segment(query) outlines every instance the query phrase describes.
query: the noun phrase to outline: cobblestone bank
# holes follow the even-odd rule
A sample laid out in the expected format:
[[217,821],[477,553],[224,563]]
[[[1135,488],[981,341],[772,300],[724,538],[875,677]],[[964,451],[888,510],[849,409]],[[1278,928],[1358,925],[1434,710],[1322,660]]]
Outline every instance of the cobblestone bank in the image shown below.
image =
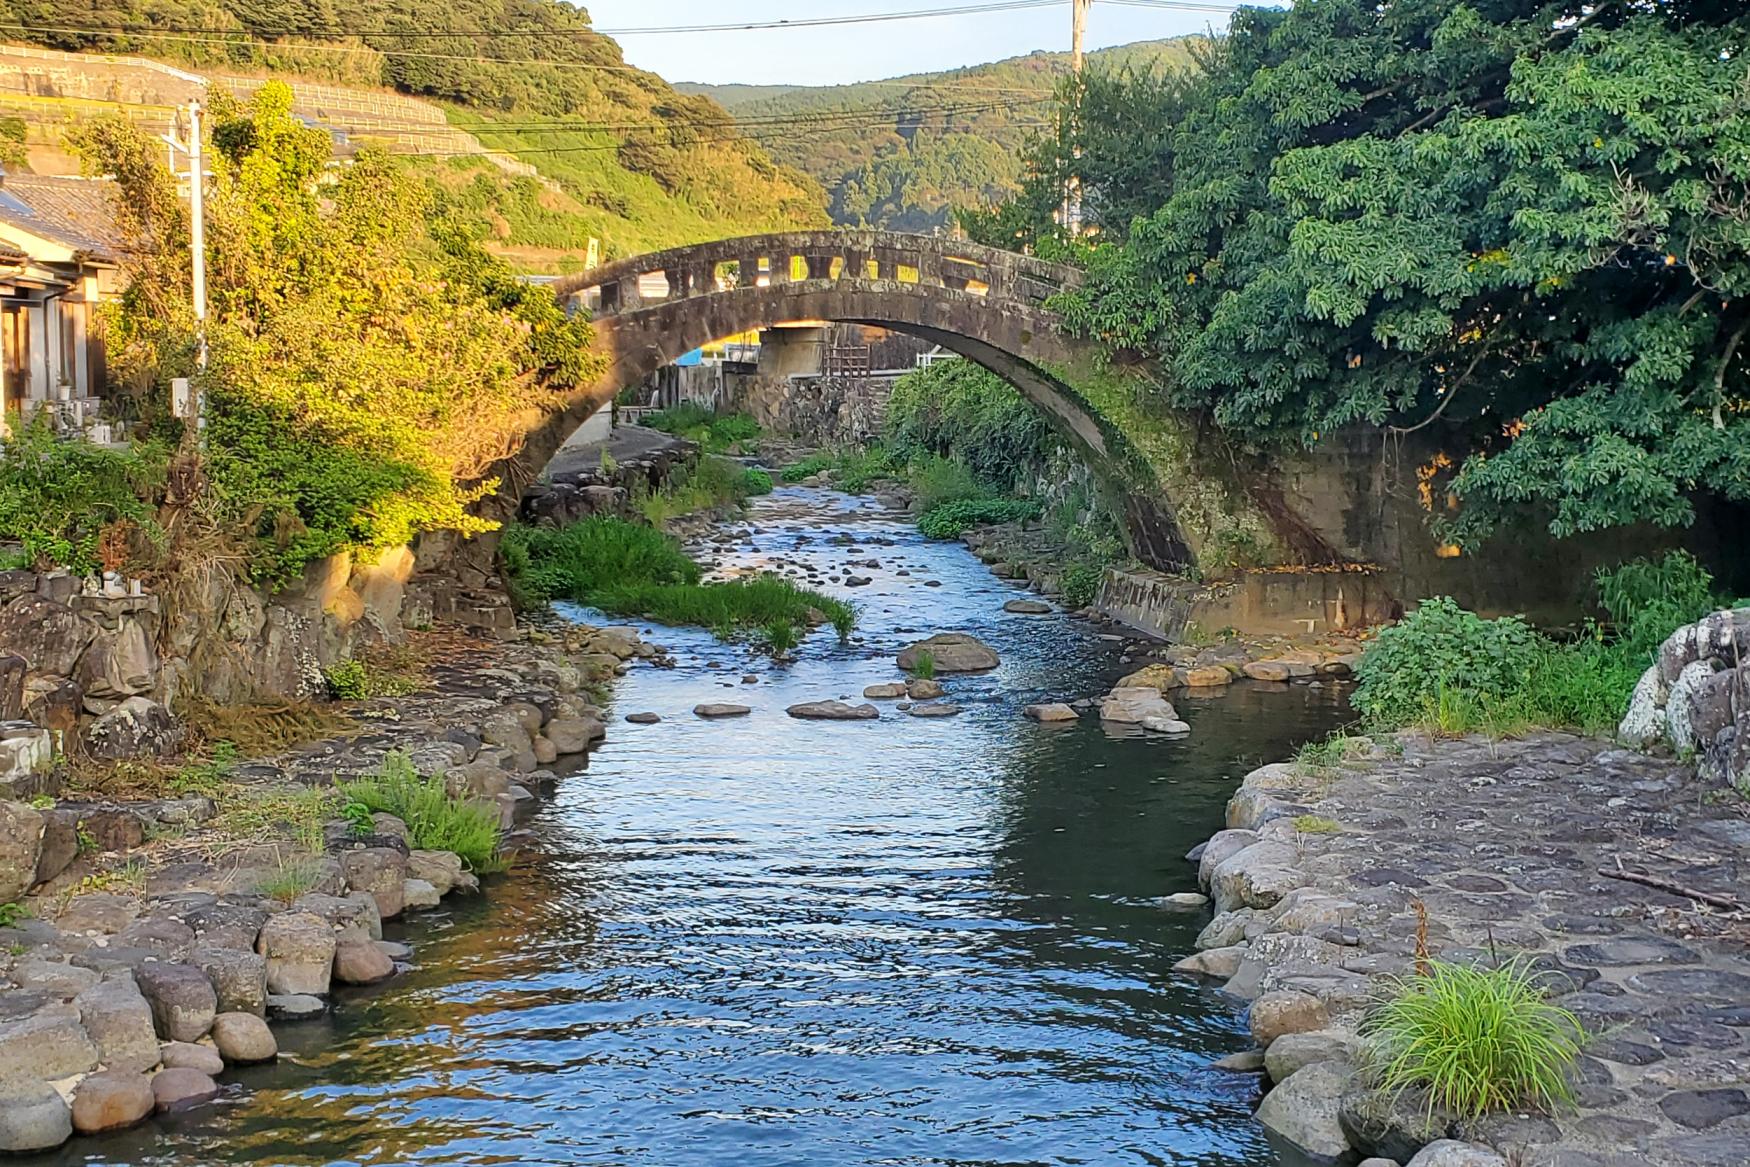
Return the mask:
[[[1369,756],[1330,770],[1275,763],[1250,773],[1228,806],[1227,827],[1193,854],[1217,913],[1180,969],[1225,981],[1224,990],[1244,1000],[1259,1052],[1227,1060],[1226,1067],[1259,1068],[1273,1085],[1258,1114],[1274,1137],[1319,1160],[1375,1156],[1399,1162],[1537,1167],[1743,1166],[1750,1163],[1750,910],[1750,823],[1742,797],[1695,776],[1694,767],[1567,735],[1547,734],[1516,742],[1400,740],[1403,752],[1375,747]],[[1413,1094],[1389,1099],[1366,1085],[1358,1023],[1392,977],[1413,974],[1419,903],[1427,910],[1428,948],[1437,960],[1491,963],[1515,953],[1532,954],[1557,1001],[1580,1017],[1593,1038],[1578,1067],[1578,1106],[1552,1114],[1502,1114],[1465,1122],[1434,1111]]]
[[449,794],[495,811],[514,850],[521,812],[553,787],[560,758],[575,768],[608,731],[589,693],[637,658],[663,663],[661,653],[628,631],[570,626],[510,644],[452,640],[422,693],[353,704],[362,731],[236,765],[219,790],[173,798],[68,802],[47,796],[0,805],[0,1119],[0,1153],[49,1149],[77,1134],[113,1130],[236,1091],[224,1078],[233,1067],[276,1058],[275,1027],[336,1008],[342,988],[388,980],[415,958],[409,946],[383,941],[382,921],[437,906],[443,896],[475,890],[479,882],[456,853],[411,847],[407,824],[380,812],[367,824],[322,817],[339,809],[299,794],[378,769],[391,751],[405,753],[422,775],[442,775]]

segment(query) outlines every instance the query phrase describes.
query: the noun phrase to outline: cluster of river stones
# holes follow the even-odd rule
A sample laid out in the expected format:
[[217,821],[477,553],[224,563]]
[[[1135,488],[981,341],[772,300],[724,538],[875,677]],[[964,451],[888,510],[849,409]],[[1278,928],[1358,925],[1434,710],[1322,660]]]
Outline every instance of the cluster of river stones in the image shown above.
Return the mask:
[[[1178,971],[1221,982],[1224,992],[1244,1003],[1255,1048],[1217,1063],[1223,1071],[1260,1073],[1268,1086],[1256,1116],[1273,1138],[1313,1161],[1446,1167],[1634,1167],[1647,1164],[1740,1167],[1750,1162],[1750,969],[1743,929],[1750,906],[1750,826],[1740,800],[1696,774],[1694,766],[1593,740],[1552,733],[1518,742],[1431,741],[1407,733],[1383,745],[1350,738],[1344,763],[1326,769],[1279,762],[1248,773],[1227,808],[1227,827],[1191,853],[1207,897],[1186,893],[1169,906],[1215,911]],[[1418,1090],[1395,1093],[1375,1088],[1367,1020],[1378,1003],[1413,979],[1422,958],[1491,966],[1522,956],[1555,1002],[1576,1015],[1589,1038],[1573,1074],[1573,1105],[1468,1118],[1447,1112]]]
[[[374,814],[368,831],[352,821],[329,821],[319,857],[284,839],[224,838],[209,798],[187,798],[45,805],[0,802],[0,903],[21,900],[27,912],[0,925],[0,1152],[29,1152],[57,1146],[74,1135],[116,1130],[212,1100],[229,1068],[275,1060],[279,1046],[272,1027],[318,1016],[340,1003],[344,988],[379,983],[409,966],[411,948],[383,938],[383,922],[438,906],[447,895],[476,891],[479,882],[456,853],[411,847],[407,826],[389,814]],[[317,786],[378,771],[391,754],[407,757],[421,774],[442,774],[451,796],[494,808],[514,848],[522,811],[557,780],[547,765],[570,758],[573,768],[606,734],[601,711],[585,695],[588,686],[622,671],[634,657],[666,664],[662,652],[626,630],[578,628],[531,635],[535,643],[486,646],[435,668],[432,689],[411,698],[377,699],[354,708],[366,731],[239,765],[230,780],[258,791]],[[122,862],[135,875],[128,887],[111,878]],[[276,885],[290,865],[300,873],[295,888]]]

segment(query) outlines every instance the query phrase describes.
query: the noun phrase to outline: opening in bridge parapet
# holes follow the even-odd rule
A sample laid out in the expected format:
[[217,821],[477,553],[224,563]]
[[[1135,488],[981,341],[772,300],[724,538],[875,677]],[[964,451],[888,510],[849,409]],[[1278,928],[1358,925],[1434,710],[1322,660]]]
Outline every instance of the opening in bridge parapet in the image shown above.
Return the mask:
[[631,257],[559,282],[555,289],[564,301],[588,309],[598,317],[636,310],[644,306],[741,289],[827,281],[850,282],[875,288],[898,283],[940,288],[981,297],[1036,306],[1080,280],[1076,271],[1031,257],[965,242],[920,235],[867,231],[785,232],[724,240]]

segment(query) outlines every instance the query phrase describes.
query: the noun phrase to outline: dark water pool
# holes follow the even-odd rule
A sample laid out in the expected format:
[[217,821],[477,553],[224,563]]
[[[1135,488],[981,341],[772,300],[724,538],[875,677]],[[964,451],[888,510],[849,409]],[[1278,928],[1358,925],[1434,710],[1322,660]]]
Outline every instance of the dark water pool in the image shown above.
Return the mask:
[[[540,843],[521,875],[412,929],[421,968],[378,991],[346,997],[332,1018],[280,1031],[289,1055],[278,1067],[238,1075],[226,1104],[196,1117],[70,1146],[60,1162],[699,1165],[1268,1164],[1276,1160],[1250,1119],[1254,1081],[1208,1071],[1209,1061],[1248,1044],[1232,1005],[1169,972],[1207,917],[1163,913],[1155,898],[1195,887],[1183,853],[1215,828],[1236,777],[1338,722],[1343,695],[1333,687],[1250,688],[1178,703],[1194,732],[1183,742],[1105,733],[1094,720],[1056,729],[1020,719],[1025,701],[1091,695],[1120,670],[1117,646],[1084,621],[1003,614],[1014,592],[957,545],[929,544],[869,506],[822,492],[788,489],[761,503],[737,543],[716,549],[727,569],[879,559],[871,585],[845,592],[863,604],[862,644],[843,647],[817,632],[794,664],[779,667],[696,634],[662,631],[680,663],[674,671],[637,668],[619,684],[613,712],[658,711],[657,726],[618,725],[587,771],[567,777],[533,823]],[[983,678],[949,681],[961,717],[926,721],[886,711],[877,723],[801,723],[782,713],[794,701],[851,695],[894,674],[891,655],[908,638],[951,627],[974,631],[1004,654],[1003,667]],[[710,699],[754,705],[749,718],[706,724],[688,710]]]

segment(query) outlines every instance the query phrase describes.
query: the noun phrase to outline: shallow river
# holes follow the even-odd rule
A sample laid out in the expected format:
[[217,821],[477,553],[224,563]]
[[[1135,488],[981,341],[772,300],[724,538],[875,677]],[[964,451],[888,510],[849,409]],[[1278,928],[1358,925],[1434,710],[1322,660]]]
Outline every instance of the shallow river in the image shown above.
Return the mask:
[[[1194,730],[1186,741],[1107,734],[1094,719],[1055,729],[1021,719],[1025,702],[1092,695],[1121,671],[1117,645],[1084,620],[1003,614],[1001,602],[1018,594],[956,544],[930,544],[870,502],[789,487],[758,503],[736,544],[714,549],[729,570],[784,561],[830,567],[874,557],[873,584],[844,592],[864,606],[858,644],[842,647],[823,629],[784,667],[682,630],[655,630],[679,661],[672,672],[639,666],[617,685],[609,743],[535,817],[538,845],[519,876],[410,930],[420,968],[377,990],[347,996],[330,1019],[279,1029],[289,1059],[240,1076],[220,1108],[111,1139],[76,1141],[60,1162],[320,1164],[590,1164],[650,1167],[1051,1164],[1269,1164],[1276,1160],[1250,1120],[1254,1080],[1208,1071],[1210,1060],[1248,1045],[1232,1004],[1170,972],[1208,916],[1167,914],[1153,901],[1196,884],[1183,853],[1220,825],[1221,807],[1240,773],[1335,725],[1343,697],[1329,685],[1265,692],[1242,683],[1224,696],[1176,702]],[[963,715],[932,721],[887,711],[874,723],[802,723],[782,713],[793,702],[850,695],[896,676],[891,656],[905,641],[947,628],[975,632],[1004,656],[992,675],[947,681]],[[689,710],[713,699],[753,705],[751,717],[707,724]],[[648,709],[665,720],[639,727],[618,718]]]

